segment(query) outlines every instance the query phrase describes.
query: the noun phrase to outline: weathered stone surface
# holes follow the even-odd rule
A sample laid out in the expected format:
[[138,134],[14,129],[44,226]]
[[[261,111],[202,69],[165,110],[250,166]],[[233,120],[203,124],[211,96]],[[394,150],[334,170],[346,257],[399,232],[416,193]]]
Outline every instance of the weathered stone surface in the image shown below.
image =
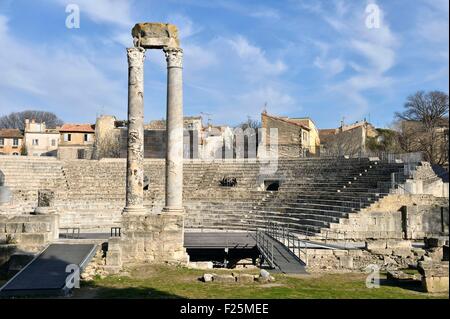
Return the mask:
[[204,262],[189,262],[188,266],[189,268],[198,269],[204,269],[202,270],[209,269],[213,269],[213,263],[210,261],[206,261]]
[[440,293],[449,291],[449,262],[434,262],[429,260],[425,260],[418,263],[418,269],[422,277],[422,285],[425,291],[432,293]]
[[213,274],[204,274],[202,278],[203,281],[206,282],[212,282],[213,280]]
[[144,69],[145,49],[140,48],[131,48],[127,49],[129,71],[128,88],[128,128],[127,151],[126,203],[124,213],[135,214],[141,214],[145,213],[143,205],[144,169],[143,159],[144,153]]
[[177,48],[180,44],[178,36],[178,30],[176,26],[171,24],[163,23],[147,23],[138,23],[134,26],[132,30],[132,34],[135,46],[142,47],[148,49],[161,49],[165,47],[172,47]]
[[236,282],[236,278],[232,275],[222,274],[217,274],[219,275],[214,275],[213,280],[214,282],[223,283],[234,283]]
[[340,267],[346,269],[353,269],[354,267],[353,261],[353,257],[349,256],[341,256],[340,258],[339,256]]
[[38,207],[50,207],[54,205],[54,203],[55,195],[53,191],[46,189],[42,190],[38,190]]
[[253,283],[255,281],[255,277],[253,275],[249,274],[241,273],[236,273],[238,274],[233,274],[234,278],[235,276],[237,281],[239,283]]
[[167,78],[167,133],[166,166],[166,188],[164,212],[173,213],[184,213],[182,200],[183,192],[183,91],[182,68],[183,51],[179,48],[173,48],[169,47],[164,49],[167,62],[168,73]]
[[184,227],[184,215],[160,214],[136,215],[131,214],[123,217],[123,233],[122,238],[116,239],[111,239],[113,247],[120,247],[122,263],[145,262],[159,263],[168,262],[180,263],[185,265],[189,262],[189,258],[183,245],[184,239],[183,235]]

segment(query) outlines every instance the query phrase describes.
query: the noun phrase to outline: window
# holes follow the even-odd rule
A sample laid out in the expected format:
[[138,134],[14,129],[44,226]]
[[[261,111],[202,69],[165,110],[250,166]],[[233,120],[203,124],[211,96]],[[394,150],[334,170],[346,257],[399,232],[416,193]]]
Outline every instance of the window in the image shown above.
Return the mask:
[[71,134],[66,134],[68,133],[64,134],[64,141],[66,142],[70,142],[71,140]]
[[89,141],[89,134],[84,134],[84,141],[87,142]]
[[51,141],[51,146],[56,146],[56,141],[57,140],[53,139]]
[[13,146],[18,146],[19,144],[19,139],[18,138],[14,138],[13,141]]
[[0,146],[4,146],[4,138],[0,138]]
[[35,146],[39,145],[39,140],[37,139],[33,139],[32,141],[32,145],[37,145]]
[[307,142],[307,137],[308,139],[307,133],[308,132],[303,132],[303,141]]

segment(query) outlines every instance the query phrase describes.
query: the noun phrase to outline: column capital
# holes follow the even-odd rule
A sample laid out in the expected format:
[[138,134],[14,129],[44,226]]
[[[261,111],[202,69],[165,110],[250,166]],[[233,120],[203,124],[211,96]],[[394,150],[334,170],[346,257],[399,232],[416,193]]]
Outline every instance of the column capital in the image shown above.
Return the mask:
[[145,55],[145,49],[141,47],[133,47],[131,48],[127,48],[128,63],[130,67],[140,66],[144,63]]
[[164,47],[163,50],[165,54],[168,68],[173,67],[183,68],[182,67],[183,50],[180,48],[168,47]]

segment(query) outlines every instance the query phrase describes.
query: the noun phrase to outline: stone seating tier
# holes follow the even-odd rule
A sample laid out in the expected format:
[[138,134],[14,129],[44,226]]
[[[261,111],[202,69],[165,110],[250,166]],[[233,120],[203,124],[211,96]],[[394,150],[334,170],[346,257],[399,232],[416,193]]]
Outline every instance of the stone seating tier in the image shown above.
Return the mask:
[[[258,162],[217,160],[211,162],[185,161],[183,195],[186,212],[186,228],[197,228],[241,230],[253,230],[273,222],[284,225],[296,232],[319,233],[380,199],[385,195],[377,191],[377,182],[390,182],[392,173],[398,173],[403,166],[399,164],[374,163],[364,159],[280,159],[277,164],[276,174],[266,175]],[[13,190],[15,202],[31,208],[37,202],[37,189],[48,188],[56,192],[56,206],[60,212],[60,227],[78,227],[87,232],[109,232],[110,228],[121,224],[121,213],[125,204],[125,187],[126,165],[125,160],[77,161],[60,161],[52,159],[33,159],[21,157],[16,159],[0,158],[0,170],[5,176],[6,184]],[[144,172],[149,180],[148,190],[144,190],[144,204],[149,211],[159,213],[164,205],[165,179],[164,160],[146,160],[144,162]],[[263,180],[280,180],[279,191],[263,191]],[[236,187],[222,187],[219,181],[224,177],[234,177],[237,181]]]

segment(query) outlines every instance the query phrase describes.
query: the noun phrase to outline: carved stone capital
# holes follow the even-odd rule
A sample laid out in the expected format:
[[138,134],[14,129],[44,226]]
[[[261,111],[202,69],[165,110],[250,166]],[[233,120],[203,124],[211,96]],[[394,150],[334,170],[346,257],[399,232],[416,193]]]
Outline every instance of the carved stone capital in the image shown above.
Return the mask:
[[168,67],[177,67],[182,68],[182,65],[183,51],[181,48],[165,47],[163,50],[165,54]]
[[133,47],[131,48],[127,48],[128,63],[130,67],[139,67],[143,65],[145,57],[145,49],[140,47]]

